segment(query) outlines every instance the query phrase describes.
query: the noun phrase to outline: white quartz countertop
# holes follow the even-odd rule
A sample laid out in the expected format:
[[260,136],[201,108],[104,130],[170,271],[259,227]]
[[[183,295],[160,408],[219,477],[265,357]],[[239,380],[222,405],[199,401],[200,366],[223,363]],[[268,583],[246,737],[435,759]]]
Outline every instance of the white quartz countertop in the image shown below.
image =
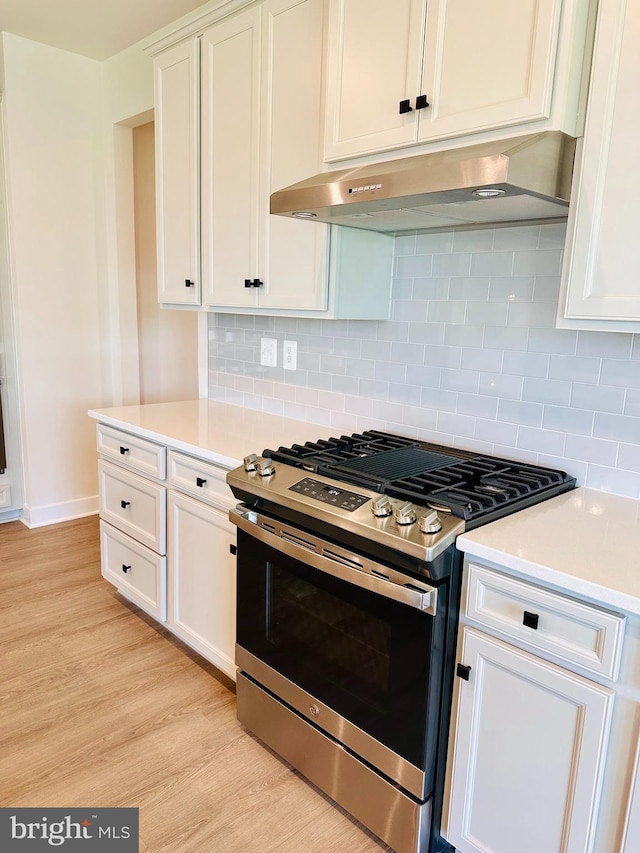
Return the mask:
[[559,587],[567,592],[586,597],[610,607],[640,615],[640,501],[586,488],[580,488],[461,535],[457,541],[458,547],[469,555],[504,567],[523,577]]
[[244,457],[251,453],[261,454],[264,449],[330,437],[334,430],[318,425],[209,400],[193,400],[189,401],[125,406],[90,410],[89,416],[102,423],[152,440],[231,469],[241,464]]

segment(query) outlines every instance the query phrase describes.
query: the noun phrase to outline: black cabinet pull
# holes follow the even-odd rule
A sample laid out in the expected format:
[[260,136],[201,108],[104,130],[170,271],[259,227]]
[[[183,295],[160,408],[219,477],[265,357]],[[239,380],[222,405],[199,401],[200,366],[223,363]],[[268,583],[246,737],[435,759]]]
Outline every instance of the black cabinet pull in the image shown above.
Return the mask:
[[253,286],[251,280],[245,278],[244,283],[245,288],[250,288]]
[[237,554],[237,546],[234,544],[230,544],[229,548],[230,552],[230,554],[235,555]]
[[130,502],[129,501],[121,500],[121,503],[120,501],[121,508],[126,509],[130,504]]
[[253,281],[253,287],[261,287],[263,286],[263,282],[260,280],[256,278]]
[[196,484],[198,487],[202,487],[206,484],[207,480],[202,478],[198,477],[196,479]]
[[131,569],[131,565],[128,565],[122,564],[122,570],[125,574]]
[[130,452],[130,449],[127,447],[120,446],[119,450],[121,455],[125,455],[126,453]]
[[524,611],[523,618],[523,625],[534,630],[538,630],[539,615],[528,611]]
[[416,99],[416,103],[415,107],[417,111],[418,110],[424,109],[430,106],[426,95],[419,95]]
[[458,664],[456,670],[456,676],[468,682],[471,670],[471,667],[466,665]]
[[406,99],[399,102],[399,114],[405,114],[411,112],[413,108],[411,106],[410,99]]
[[185,287],[189,288],[195,286],[194,281],[187,279],[185,279]]
[[263,282],[257,278],[252,279],[254,280],[245,279],[244,284],[245,288],[255,288],[263,286]]

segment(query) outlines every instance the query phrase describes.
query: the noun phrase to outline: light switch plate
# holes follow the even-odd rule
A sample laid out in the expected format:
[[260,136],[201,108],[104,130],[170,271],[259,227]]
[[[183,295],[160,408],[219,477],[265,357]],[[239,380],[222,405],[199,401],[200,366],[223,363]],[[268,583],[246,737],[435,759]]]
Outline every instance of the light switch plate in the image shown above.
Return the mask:
[[260,363],[264,366],[277,366],[277,339],[261,338],[261,344]]
[[289,370],[295,370],[297,367],[297,341],[291,341],[285,340],[283,343],[283,368]]

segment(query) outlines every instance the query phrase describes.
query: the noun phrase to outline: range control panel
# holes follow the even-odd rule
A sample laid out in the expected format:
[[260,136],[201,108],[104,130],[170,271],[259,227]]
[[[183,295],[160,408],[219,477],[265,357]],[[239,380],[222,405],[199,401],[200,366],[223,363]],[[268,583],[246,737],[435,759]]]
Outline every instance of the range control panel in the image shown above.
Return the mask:
[[324,503],[330,504],[347,511],[352,512],[367,503],[371,498],[327,484],[310,478],[305,478],[289,487],[289,490],[300,493],[314,499]]

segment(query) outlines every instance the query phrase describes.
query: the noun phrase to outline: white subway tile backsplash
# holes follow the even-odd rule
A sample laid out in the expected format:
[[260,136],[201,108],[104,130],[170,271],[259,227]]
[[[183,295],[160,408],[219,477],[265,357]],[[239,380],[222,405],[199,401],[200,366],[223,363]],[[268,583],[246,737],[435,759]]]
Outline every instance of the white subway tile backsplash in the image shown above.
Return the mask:
[[459,391],[470,393],[478,393],[480,375],[477,371],[469,370],[442,369],[440,387],[446,390]]
[[553,406],[544,406],[543,420],[542,425],[544,429],[565,431],[563,432],[581,435],[592,435],[593,431],[594,415],[592,411]]
[[626,401],[624,407],[624,414],[640,418],[640,390],[627,390],[626,395]]
[[505,355],[502,370],[503,373],[517,376],[528,377],[547,378],[549,366],[549,355],[541,353],[512,352]]
[[449,287],[449,298],[457,300],[465,300],[487,301],[489,294],[489,289],[490,279],[483,277],[459,277],[451,280]]
[[640,389],[640,366],[635,360],[628,361],[608,359],[604,358],[602,361],[602,368],[600,381],[604,384],[634,389]]
[[640,445],[640,418],[629,417],[622,415],[602,413],[596,413],[594,422],[593,435],[597,437],[611,439],[615,441],[634,443]]
[[454,232],[440,232],[437,233],[418,235],[416,239],[416,254],[431,254],[452,252],[453,246]]
[[542,423],[544,408],[541,404],[502,399],[499,401],[497,417],[500,421],[529,426],[539,427]]
[[589,464],[584,485],[593,488],[633,498],[640,498],[640,474],[594,464]]
[[429,409],[452,412],[457,410],[459,394],[454,391],[450,391],[438,388],[427,388],[423,387],[421,390],[421,405]]
[[527,349],[527,330],[521,328],[511,327],[488,326],[484,327],[483,346],[489,348],[504,350],[522,351]]
[[600,370],[600,359],[586,357],[555,355],[551,355],[549,365],[549,378],[587,383],[597,383]]
[[494,278],[490,279],[489,293],[489,299],[493,301],[498,301],[508,303],[517,301],[532,302],[534,291],[534,284],[536,280],[533,276],[525,276],[519,277],[511,276],[503,278]]
[[577,331],[558,329],[531,329],[529,333],[529,341],[527,349],[532,352],[553,353],[571,355],[575,354],[577,342]]
[[397,277],[401,279],[425,278],[432,276],[433,261],[433,257],[429,255],[416,255],[414,256],[404,255],[397,257],[396,262]]
[[494,250],[498,251],[505,250],[518,250],[533,249],[537,248],[539,241],[539,229],[531,226],[514,226],[512,227],[496,229],[494,235]]
[[554,324],[557,308],[556,303],[546,302],[511,302],[508,306],[508,322],[510,326],[521,327],[525,327],[530,329],[541,328],[552,328]]
[[579,331],[578,334],[576,354],[580,356],[590,356],[599,358],[628,359],[630,358],[633,335],[618,333],[595,331],[591,332]]
[[586,384],[578,382],[572,382],[571,407],[618,414],[622,413],[624,407],[625,393],[624,388],[616,388],[604,385]]
[[562,455],[564,449],[565,439],[565,434],[562,432],[554,431],[548,428],[540,429],[531,427],[521,426],[518,432],[517,446],[522,449],[542,453],[558,455]]
[[480,377],[479,393],[504,399],[509,399],[520,400],[522,396],[523,384],[523,378],[521,377],[498,374],[483,373]]
[[621,469],[640,473],[640,445],[636,444],[624,444],[620,444],[617,463],[617,467]]
[[[584,484],[640,498],[640,335],[554,328],[565,230],[563,223],[406,236],[395,238],[396,273],[392,283],[391,321],[344,321],[257,315],[210,314],[209,319],[209,397],[322,425],[336,431],[384,429],[427,440],[564,469]],[[284,339],[297,340],[298,370],[260,366],[260,337],[276,337],[280,353]]]
[[494,444],[499,444],[504,446],[515,447],[517,442],[518,430],[518,426],[512,424],[478,418],[476,422],[475,438]]
[[531,378],[524,378],[522,398],[525,401],[564,406],[568,406],[571,393],[571,382],[567,381]]
[[563,455],[590,463],[614,467],[616,462],[618,445],[613,441],[606,440],[581,436],[567,435]]

